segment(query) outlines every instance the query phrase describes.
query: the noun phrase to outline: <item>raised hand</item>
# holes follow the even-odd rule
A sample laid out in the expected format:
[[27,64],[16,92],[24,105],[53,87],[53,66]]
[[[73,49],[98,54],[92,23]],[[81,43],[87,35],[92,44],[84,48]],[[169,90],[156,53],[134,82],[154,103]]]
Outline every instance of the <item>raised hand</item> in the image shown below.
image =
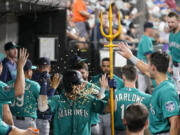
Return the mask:
[[99,80],[101,88],[108,89],[109,87],[108,82],[108,80],[105,73],[103,76],[102,74],[102,76]]
[[20,52],[18,62],[17,61],[18,68],[23,68],[26,63],[27,59],[29,55],[27,52],[27,49],[23,48],[19,50],[21,51]]
[[55,73],[51,81],[50,82],[51,87],[55,89],[57,89],[57,87],[58,87],[60,82],[62,78],[57,72],[56,75]]
[[128,44],[127,43],[121,42],[119,45],[120,51],[118,51],[119,54],[128,59],[132,57],[133,55],[130,49],[129,48]]
[[39,130],[38,129],[28,128],[25,132],[25,134],[23,135],[39,135]]

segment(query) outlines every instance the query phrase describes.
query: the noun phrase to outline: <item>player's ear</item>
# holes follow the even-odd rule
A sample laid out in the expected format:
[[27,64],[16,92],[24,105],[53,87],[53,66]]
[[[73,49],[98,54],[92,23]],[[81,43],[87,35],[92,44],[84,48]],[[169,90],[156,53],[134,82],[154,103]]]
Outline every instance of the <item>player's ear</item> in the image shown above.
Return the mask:
[[156,68],[154,64],[152,64],[151,67],[152,71],[156,71]]
[[123,119],[123,124],[126,126],[127,123],[125,119]]
[[126,80],[126,78],[122,73],[122,79],[125,80]]
[[136,75],[136,80],[138,80],[138,75]]
[[148,128],[149,124],[149,120],[147,120],[145,124],[145,129]]

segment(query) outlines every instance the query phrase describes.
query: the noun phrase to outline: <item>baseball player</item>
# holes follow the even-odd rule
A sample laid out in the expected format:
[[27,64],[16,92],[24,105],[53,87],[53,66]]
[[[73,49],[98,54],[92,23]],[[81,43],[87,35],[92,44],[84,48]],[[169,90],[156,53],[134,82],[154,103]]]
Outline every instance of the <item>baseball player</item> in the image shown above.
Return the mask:
[[175,81],[178,93],[180,94],[180,25],[179,23],[180,19],[179,15],[173,12],[172,12],[168,14],[168,25],[170,30],[169,41],[169,48],[171,57],[171,61],[173,64],[173,78]]
[[[81,94],[84,90],[81,85],[83,81],[81,74],[81,73],[75,70],[65,71],[63,78],[64,90],[66,91],[60,95],[52,97],[49,101],[49,105],[48,107],[47,101],[47,97],[43,96],[40,95],[40,99],[41,103],[39,106],[40,111],[44,112],[51,111],[54,113],[53,128],[54,132],[53,130],[54,135],[90,135],[91,120],[91,116],[92,112],[98,113],[109,112],[110,110],[110,106],[109,102],[102,100],[98,99],[91,95],[87,94]],[[115,109],[116,109],[116,105],[114,104],[115,105]],[[115,87],[113,86],[111,85],[111,87]],[[67,124],[62,124],[65,123]]]
[[147,109],[143,104],[135,103],[136,104],[132,104],[128,106],[125,112],[125,115],[123,121],[124,125],[126,125],[126,135],[144,135],[144,130],[149,127],[148,126],[149,123],[148,118],[149,114]]
[[[36,121],[35,121],[37,117],[38,99],[40,90],[40,86],[37,82],[30,80],[32,76],[32,64],[30,60],[28,59],[24,67],[25,79],[25,91],[23,95],[16,97],[16,100],[15,98],[10,106],[11,111],[13,115],[13,118],[15,126],[21,129],[26,129],[29,127],[37,128],[36,127]],[[11,80],[13,81],[8,82],[8,85],[14,87],[15,80]]]
[[119,47],[121,51],[119,53],[126,58],[132,61],[137,67],[140,70],[145,74],[152,78],[154,78],[157,85],[153,91],[152,96],[150,102],[150,110],[149,108],[150,116],[150,127],[149,127],[152,134],[159,135],[179,135],[180,127],[180,121],[179,117],[180,113],[179,108],[179,99],[178,94],[177,94],[175,85],[171,81],[167,79],[167,75],[166,74],[168,69],[169,63],[169,58],[167,54],[160,52],[155,52],[151,54],[149,64],[146,64],[135,57],[132,53],[128,47],[128,45],[124,43],[121,43]]
[[[56,89],[59,84],[51,85],[50,81],[51,82],[53,83],[53,81],[51,81],[50,75],[49,73],[51,69],[51,64],[49,59],[45,57],[41,57],[40,59],[39,57],[38,64],[38,69],[35,73],[34,71],[32,79],[33,80],[39,83],[42,90],[43,89],[47,89],[48,91],[47,90],[48,97],[50,97],[54,95]],[[47,115],[41,114],[41,111],[40,113],[38,109],[37,113],[38,117],[36,121],[36,125],[37,127],[40,131],[40,135],[49,135],[50,129],[50,121],[52,117],[53,116],[49,114]],[[44,93],[39,93],[42,94]]]
[[[146,22],[144,25],[144,34],[142,36],[140,41],[138,45],[138,49],[137,56],[138,58],[146,63],[148,63],[150,55],[153,51],[152,37],[151,39],[153,32],[153,24],[150,22]],[[139,72],[138,75],[138,89],[144,92],[151,86],[151,84],[150,79],[141,72]]]
[[[23,69],[24,66],[26,62],[28,56],[27,51],[26,49],[21,49],[20,51],[20,55],[19,57],[17,69],[18,69],[16,83],[15,81],[14,87],[9,86],[4,83],[1,82],[0,89],[0,104],[3,104],[8,102],[15,98],[16,95],[16,97],[24,94],[25,79]],[[37,135],[38,133],[33,131],[33,129],[22,130],[17,128],[13,126],[10,126],[3,122],[1,118],[0,121],[0,134],[3,135]],[[2,108],[0,108],[0,112],[2,112]],[[3,71],[1,69],[0,73]],[[0,66],[2,66],[1,64]]]
[[[87,63],[83,62],[79,62],[81,63],[78,63],[72,67],[74,69],[79,71],[82,75],[83,80],[87,82],[85,82],[83,83],[85,88],[84,90],[87,91],[89,91],[89,94],[91,94],[101,99],[105,97],[105,89],[103,88],[108,88],[108,81],[106,77],[103,77],[101,80],[100,85],[101,83],[101,88],[100,88],[94,84],[93,84],[89,82],[88,83],[88,78],[89,74],[88,67]],[[100,133],[100,128],[99,121],[100,123],[99,116],[97,113],[94,113],[90,116],[92,117],[91,120],[91,135],[99,135]]]
[[122,67],[122,78],[124,82],[124,88],[119,89],[121,90],[116,90],[115,97],[116,95],[117,105],[117,109],[114,116],[115,116],[115,125],[115,131],[116,135],[126,135],[125,129],[126,131],[124,124],[123,126],[123,121],[126,108],[131,104],[136,103],[140,103],[144,104],[147,108],[149,107],[149,103],[150,101],[151,95],[147,94],[136,89],[135,85],[137,76],[136,69],[135,67],[129,65]]
[[[92,77],[92,79],[91,83],[92,83],[101,88],[102,86],[101,87],[101,82],[104,82],[101,80],[106,80],[103,78],[108,78],[110,73],[110,59],[108,58],[104,58],[103,60],[102,58],[101,69],[103,73],[101,74],[95,75],[97,76]],[[102,134],[109,135],[111,134],[110,117],[110,114],[106,114],[104,115],[100,115],[100,134],[98,135],[104,135]],[[116,81],[117,85],[117,89],[120,89],[124,87],[124,85],[123,80],[115,75],[113,75],[113,77]],[[108,97],[109,93],[109,87],[105,87],[104,89],[106,90],[105,93],[106,98]]]

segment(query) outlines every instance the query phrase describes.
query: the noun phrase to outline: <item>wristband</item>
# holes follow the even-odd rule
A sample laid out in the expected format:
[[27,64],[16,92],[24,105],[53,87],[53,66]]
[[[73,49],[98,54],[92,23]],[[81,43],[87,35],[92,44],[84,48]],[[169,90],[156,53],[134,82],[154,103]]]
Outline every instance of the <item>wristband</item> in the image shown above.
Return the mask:
[[140,61],[138,58],[133,55],[132,55],[129,60],[135,65],[136,65],[138,61]]
[[102,87],[100,90],[99,94],[98,94],[102,100],[105,96],[105,93],[104,95],[105,91],[105,88]]

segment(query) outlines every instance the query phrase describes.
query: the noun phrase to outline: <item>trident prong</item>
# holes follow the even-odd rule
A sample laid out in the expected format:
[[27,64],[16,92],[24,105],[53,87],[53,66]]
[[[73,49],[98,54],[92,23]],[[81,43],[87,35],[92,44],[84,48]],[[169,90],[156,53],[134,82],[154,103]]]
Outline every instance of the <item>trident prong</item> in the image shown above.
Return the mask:
[[[100,30],[102,35],[108,39],[109,39],[109,43],[108,45],[104,45],[104,47],[108,47],[109,48],[110,62],[110,79],[113,79],[113,48],[118,46],[119,45],[115,45],[112,43],[113,39],[117,37],[121,32],[121,26],[120,11],[119,14],[118,22],[119,26],[118,31],[114,36],[112,30],[113,30],[112,25],[113,17],[111,4],[110,2],[109,11],[109,35],[105,34],[104,30],[103,29],[103,17],[102,12],[101,10],[100,23]],[[110,88],[110,94],[111,110],[111,135],[114,135],[114,92],[113,88]]]

